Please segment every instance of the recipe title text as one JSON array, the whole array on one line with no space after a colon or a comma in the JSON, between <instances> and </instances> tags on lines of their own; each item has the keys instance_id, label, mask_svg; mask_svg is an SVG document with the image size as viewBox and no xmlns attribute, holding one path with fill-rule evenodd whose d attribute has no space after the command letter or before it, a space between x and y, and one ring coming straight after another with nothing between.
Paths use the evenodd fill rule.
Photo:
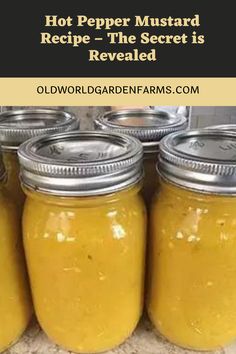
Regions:
<instances>
[{"instance_id":1,"label":"recipe title text","mask_svg":"<svg viewBox=\"0 0 236 354\"><path fill-rule=\"evenodd\" d=\"M97 61L115 61L119 62L124 61L138 61L142 62L147 61L157 61L159 58L158 47L163 46L191 45L196 46L205 44L205 36L200 29L200 15L196 14L190 17L183 18L170 16L166 17L137 16L124 18L96 18L83 15L61 17L57 15L45 15L43 21L43 30L40 34L40 43L45 46L64 46L66 45L75 48L86 46L88 50L88 59L90 62Z\"/></svg>"}]
</instances>

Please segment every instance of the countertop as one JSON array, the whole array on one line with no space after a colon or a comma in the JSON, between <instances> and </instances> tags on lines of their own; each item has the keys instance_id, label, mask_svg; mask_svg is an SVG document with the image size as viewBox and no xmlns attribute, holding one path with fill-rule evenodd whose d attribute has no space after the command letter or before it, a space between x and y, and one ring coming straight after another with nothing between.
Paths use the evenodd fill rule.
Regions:
<instances>
[{"instance_id":1,"label":"countertop","mask_svg":"<svg viewBox=\"0 0 236 354\"><path fill-rule=\"evenodd\" d=\"M154 332L150 323L147 319L143 319L132 336L123 344L117 348L105 353L108 354L200 354L200 352L192 351L181 349L158 337ZM52 343L41 330L36 321L33 321L24 335L14 346L4 352L6 354L74 354L71 352L65 351ZM236 354L236 344L228 347L211 353L212 354ZM203 352L206 354L210 352Z\"/></svg>"}]
</instances>

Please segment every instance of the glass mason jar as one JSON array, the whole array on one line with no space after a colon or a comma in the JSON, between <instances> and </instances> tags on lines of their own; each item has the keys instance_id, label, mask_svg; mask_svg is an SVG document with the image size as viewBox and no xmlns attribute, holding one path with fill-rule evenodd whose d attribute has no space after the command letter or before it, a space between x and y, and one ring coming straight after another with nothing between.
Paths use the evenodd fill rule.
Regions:
<instances>
[{"instance_id":1,"label":"glass mason jar","mask_svg":"<svg viewBox=\"0 0 236 354\"><path fill-rule=\"evenodd\" d=\"M174 133L165 138L160 145L159 172L161 179L161 187L153 203L151 217L151 243L149 251L149 279L147 304L149 316L159 332L172 342L180 346L197 350L214 350L233 342L236 338L236 185L236 134L217 130L202 130Z\"/></svg>"},{"instance_id":2,"label":"glass mason jar","mask_svg":"<svg viewBox=\"0 0 236 354\"><path fill-rule=\"evenodd\" d=\"M8 192L12 197L14 199L20 210L22 210L24 204L25 196L22 190L19 179L19 164L17 155L17 151L20 144L32 137L47 134L58 133L75 129L79 127L79 122L74 115L63 111L46 109L36 109L34 110L19 110L7 111L0 113L0 144L2 145L3 159L7 172L6 188Z\"/></svg>"},{"instance_id":3,"label":"glass mason jar","mask_svg":"<svg viewBox=\"0 0 236 354\"><path fill-rule=\"evenodd\" d=\"M129 110L120 110L108 112L98 117L95 121L95 128L98 130L109 130L127 134L135 137L142 142L144 150L144 169L145 175L144 179L143 194L147 207L150 207L152 198L156 189L157 182L156 175L156 165L159 147L159 141L166 135L172 132L185 129L187 126L187 121L186 117L159 110L137 109L131 109Z\"/></svg>"},{"instance_id":4,"label":"glass mason jar","mask_svg":"<svg viewBox=\"0 0 236 354\"><path fill-rule=\"evenodd\" d=\"M21 237L21 223L20 216L14 203L9 196L5 187L5 182L6 176L1 157L0 155L0 352L2 352L18 340L27 326L31 316L32 311L25 267Z\"/></svg>"},{"instance_id":5,"label":"glass mason jar","mask_svg":"<svg viewBox=\"0 0 236 354\"><path fill-rule=\"evenodd\" d=\"M59 345L70 350L83 353L100 352L113 348L123 342L134 330L142 313L145 252L146 213L140 191L143 174L142 167L142 146L136 139L120 134L100 132L74 132L32 139L20 147L19 156L22 167L22 180L27 198L25 205L23 223L24 243L34 303L37 317L46 334Z\"/></svg>"}]
</instances>

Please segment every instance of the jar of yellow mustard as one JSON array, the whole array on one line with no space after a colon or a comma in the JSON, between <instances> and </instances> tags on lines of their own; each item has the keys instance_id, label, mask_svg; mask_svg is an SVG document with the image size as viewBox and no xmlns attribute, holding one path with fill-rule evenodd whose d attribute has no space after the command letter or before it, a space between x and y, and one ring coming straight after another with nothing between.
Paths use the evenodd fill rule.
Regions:
<instances>
[{"instance_id":1,"label":"jar of yellow mustard","mask_svg":"<svg viewBox=\"0 0 236 354\"><path fill-rule=\"evenodd\" d=\"M63 347L76 352L85 353L93 353L105 351L118 345L131 335L137 324L142 313L143 295L146 221L145 207L140 192L143 174L142 167L142 146L137 139L120 134L100 132L73 132L51 136L35 138L19 147L19 157L22 168L21 177L27 197L24 212L23 223L24 243L36 314L43 329L52 340Z\"/></svg>"},{"instance_id":2,"label":"jar of yellow mustard","mask_svg":"<svg viewBox=\"0 0 236 354\"><path fill-rule=\"evenodd\" d=\"M0 352L2 352L18 340L27 326L31 316L32 311L26 273L22 246L20 230L21 226L21 221L13 200L9 196L5 187L5 182L6 176L1 157L0 155Z\"/></svg>"},{"instance_id":3,"label":"jar of yellow mustard","mask_svg":"<svg viewBox=\"0 0 236 354\"><path fill-rule=\"evenodd\" d=\"M108 112L98 117L95 121L95 128L99 130L109 130L127 134L135 137L141 141L144 149L144 169L145 175L144 179L143 194L147 207L149 207L155 190L157 185L156 170L156 166L159 147L159 142L161 138L170 133L175 131L182 130L187 128L187 119L183 116L169 113L159 110L154 111L146 109L131 109L129 110L120 110Z\"/></svg>"},{"instance_id":4,"label":"jar of yellow mustard","mask_svg":"<svg viewBox=\"0 0 236 354\"><path fill-rule=\"evenodd\" d=\"M161 188L152 205L151 226L151 243L149 251L149 280L147 305L150 318L158 331L172 342L180 346L197 350L214 350L233 342L236 338L236 185L236 134L217 130L202 130L174 133L163 139L160 145L159 172L161 179Z\"/></svg>"},{"instance_id":5,"label":"jar of yellow mustard","mask_svg":"<svg viewBox=\"0 0 236 354\"><path fill-rule=\"evenodd\" d=\"M19 165L17 155L17 151L20 144L32 137L47 134L58 133L78 128L79 122L74 115L63 111L46 109L37 109L33 110L17 110L7 111L0 113L0 144L2 145L3 157L7 172L6 190L11 194L19 208L22 209L24 203L25 197L20 185L19 176Z\"/></svg>"}]
</instances>

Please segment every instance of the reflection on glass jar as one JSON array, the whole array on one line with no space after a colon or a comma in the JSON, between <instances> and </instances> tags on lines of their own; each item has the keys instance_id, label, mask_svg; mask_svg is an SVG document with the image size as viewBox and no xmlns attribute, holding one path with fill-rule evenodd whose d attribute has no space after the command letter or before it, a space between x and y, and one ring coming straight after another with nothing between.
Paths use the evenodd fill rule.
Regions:
<instances>
[{"instance_id":1,"label":"reflection on glass jar","mask_svg":"<svg viewBox=\"0 0 236 354\"><path fill-rule=\"evenodd\" d=\"M151 245L149 249L149 287L147 305L150 318L158 331L172 342L183 347L198 350L213 350L233 342L236 338L236 197L235 179L236 173L236 159L235 150L236 136L230 133L210 132L202 130L185 133L175 133L164 139L160 146L160 152L159 171L162 178L159 193L153 202L151 220Z\"/></svg>"},{"instance_id":2,"label":"reflection on glass jar","mask_svg":"<svg viewBox=\"0 0 236 354\"><path fill-rule=\"evenodd\" d=\"M135 137L142 142L144 150L144 170L145 172L143 193L147 208L150 209L151 202L156 186L157 180L155 171L158 153L159 140L171 132L182 130L187 128L187 119L183 116L169 113L160 110L136 109L131 109L129 110L120 110L108 112L99 117L95 121L95 128L98 130L105 130L114 131L127 134Z\"/></svg>"},{"instance_id":3,"label":"reflection on glass jar","mask_svg":"<svg viewBox=\"0 0 236 354\"><path fill-rule=\"evenodd\" d=\"M22 146L19 152L20 160L23 166L22 177L27 198L25 206L23 223L25 248L36 314L43 329L52 340L66 349L84 353L105 351L122 343L134 330L142 313L145 253L146 214L144 204L140 193L142 174L141 164L142 158L142 145L134 139L123 135L91 132L77 132L33 140ZM39 170L43 178L38 177ZM33 190L37 184L37 192Z\"/></svg>"},{"instance_id":4,"label":"reflection on glass jar","mask_svg":"<svg viewBox=\"0 0 236 354\"><path fill-rule=\"evenodd\" d=\"M0 320L0 352L2 352L15 342L22 334L27 326L31 316L32 311L25 267L21 237L21 223L20 216L15 206L14 201L10 199L4 184L4 176L2 167L2 163L0 160Z\"/></svg>"},{"instance_id":5,"label":"reflection on glass jar","mask_svg":"<svg viewBox=\"0 0 236 354\"><path fill-rule=\"evenodd\" d=\"M4 163L6 167L8 177L6 184L6 189L18 206L18 207L21 212L24 204L25 197L20 185L19 174L19 164L17 156L17 151L20 144L32 137L47 134L57 133L76 129L79 125L79 121L74 116L69 113L57 110L41 109L37 109L33 110L27 110L5 111L0 114L0 142L2 146Z\"/></svg>"},{"instance_id":6,"label":"reflection on glass jar","mask_svg":"<svg viewBox=\"0 0 236 354\"><path fill-rule=\"evenodd\" d=\"M25 195L21 187L19 176L20 172L20 166L18 161L18 157L16 151L3 151L3 159L5 167L7 171L6 189L13 199L14 198L15 203L18 205L19 210L22 210L24 203L25 199Z\"/></svg>"},{"instance_id":7,"label":"reflection on glass jar","mask_svg":"<svg viewBox=\"0 0 236 354\"><path fill-rule=\"evenodd\" d=\"M155 192L158 188L158 181L156 168L157 160L157 152L153 154L144 154L144 161L143 159L144 167L144 173L145 177L144 180L143 191L142 189L144 199L149 210L150 206L151 207L153 196L154 198Z\"/></svg>"}]
</instances>

